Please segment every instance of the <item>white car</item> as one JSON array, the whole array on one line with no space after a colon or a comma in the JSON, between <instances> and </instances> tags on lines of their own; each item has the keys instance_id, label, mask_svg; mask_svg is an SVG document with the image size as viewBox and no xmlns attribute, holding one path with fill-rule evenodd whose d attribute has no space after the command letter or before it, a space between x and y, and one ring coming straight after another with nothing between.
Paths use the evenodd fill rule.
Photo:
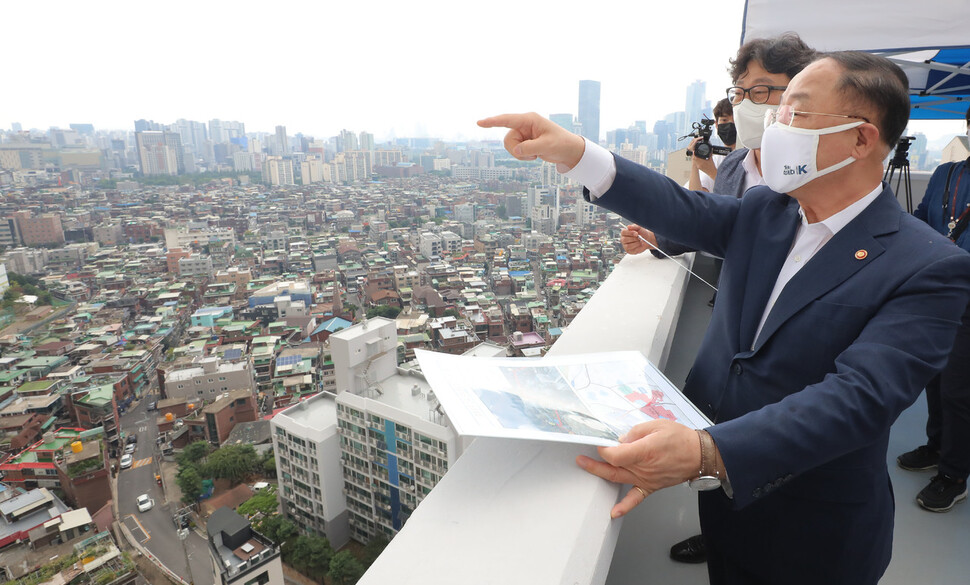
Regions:
<instances>
[{"instance_id":1,"label":"white car","mask_svg":"<svg viewBox=\"0 0 970 585\"><path fill-rule=\"evenodd\" d=\"M124 454L120 461L120 465L121 469L125 469L132 467L133 459L131 454Z\"/></svg>"},{"instance_id":2,"label":"white car","mask_svg":"<svg viewBox=\"0 0 970 585\"><path fill-rule=\"evenodd\" d=\"M124 449L124 453L127 454L133 454L135 450L136 446L135 444L127 444Z\"/></svg>"},{"instance_id":3,"label":"white car","mask_svg":"<svg viewBox=\"0 0 970 585\"><path fill-rule=\"evenodd\" d=\"M154 505L154 501L147 494L143 494L138 497L136 501L139 512L145 512L151 509Z\"/></svg>"}]
</instances>

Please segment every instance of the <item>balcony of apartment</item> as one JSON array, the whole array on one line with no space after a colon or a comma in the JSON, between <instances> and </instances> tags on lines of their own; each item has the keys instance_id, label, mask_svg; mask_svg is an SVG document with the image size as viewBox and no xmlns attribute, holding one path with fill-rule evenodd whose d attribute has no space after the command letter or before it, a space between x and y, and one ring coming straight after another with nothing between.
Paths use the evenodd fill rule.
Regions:
<instances>
[{"instance_id":1,"label":"balcony of apartment","mask_svg":"<svg viewBox=\"0 0 970 585\"><path fill-rule=\"evenodd\" d=\"M656 492L622 520L610 520L610 509L629 486L617 486L585 473L573 463L577 454L597 456L593 448L565 444L477 438L422 502L396 537L359 582L363 585L380 585L402 579L429 585L510 583L588 585L616 585L658 583L669 585L707 583L706 566L674 563L668 556L670 545L699 532L695 493L684 485ZM671 262L645 255L624 257L548 353L559 356L597 351L640 350L676 385L681 388L710 317L711 290ZM898 454L924 442L925 403L922 397L893 425L889 454L896 499L894 558L881 584L964 582L970 570L970 555L962 554L951 543L964 543L970 536L970 505L962 505L947 514L931 514L920 509L913 500L930 476L899 471L893 459ZM691 264L708 281L713 277L710 259L686 257L677 260ZM428 482L419 472L414 476L419 490ZM415 451L427 447L414 440Z\"/></svg>"}]
</instances>

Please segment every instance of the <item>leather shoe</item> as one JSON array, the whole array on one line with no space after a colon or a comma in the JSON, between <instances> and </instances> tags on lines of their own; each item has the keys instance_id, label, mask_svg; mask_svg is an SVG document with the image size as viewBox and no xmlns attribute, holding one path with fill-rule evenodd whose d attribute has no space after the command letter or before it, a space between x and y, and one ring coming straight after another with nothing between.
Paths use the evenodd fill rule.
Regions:
<instances>
[{"instance_id":1,"label":"leather shoe","mask_svg":"<svg viewBox=\"0 0 970 585\"><path fill-rule=\"evenodd\" d=\"M670 550L670 558L677 562L694 564L706 562L707 558L706 547L702 535L695 535L672 546Z\"/></svg>"}]
</instances>

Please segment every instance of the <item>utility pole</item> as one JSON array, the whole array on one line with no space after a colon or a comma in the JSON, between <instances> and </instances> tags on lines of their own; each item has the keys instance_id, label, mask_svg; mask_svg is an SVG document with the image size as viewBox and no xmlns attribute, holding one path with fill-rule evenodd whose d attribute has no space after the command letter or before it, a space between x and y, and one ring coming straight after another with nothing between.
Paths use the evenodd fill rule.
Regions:
<instances>
[{"instance_id":1,"label":"utility pole","mask_svg":"<svg viewBox=\"0 0 970 585\"><path fill-rule=\"evenodd\" d=\"M184 507L176 510L174 514L173 519L177 527L178 536L181 542L183 552L188 571L189 581L189 585L194 585L194 578L186 546L186 541L190 532L188 518L191 508L189 507Z\"/></svg>"}]
</instances>

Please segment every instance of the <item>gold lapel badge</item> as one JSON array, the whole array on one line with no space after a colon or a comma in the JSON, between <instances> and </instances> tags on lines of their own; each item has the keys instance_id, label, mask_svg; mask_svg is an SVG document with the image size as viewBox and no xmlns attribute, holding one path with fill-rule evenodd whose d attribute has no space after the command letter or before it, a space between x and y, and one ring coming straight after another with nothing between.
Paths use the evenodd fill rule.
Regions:
<instances>
[{"instance_id":1,"label":"gold lapel badge","mask_svg":"<svg viewBox=\"0 0 970 585\"><path fill-rule=\"evenodd\" d=\"M857 251L856 251L854 256L858 260L863 260L867 257L868 253L865 249L861 249Z\"/></svg>"}]
</instances>

